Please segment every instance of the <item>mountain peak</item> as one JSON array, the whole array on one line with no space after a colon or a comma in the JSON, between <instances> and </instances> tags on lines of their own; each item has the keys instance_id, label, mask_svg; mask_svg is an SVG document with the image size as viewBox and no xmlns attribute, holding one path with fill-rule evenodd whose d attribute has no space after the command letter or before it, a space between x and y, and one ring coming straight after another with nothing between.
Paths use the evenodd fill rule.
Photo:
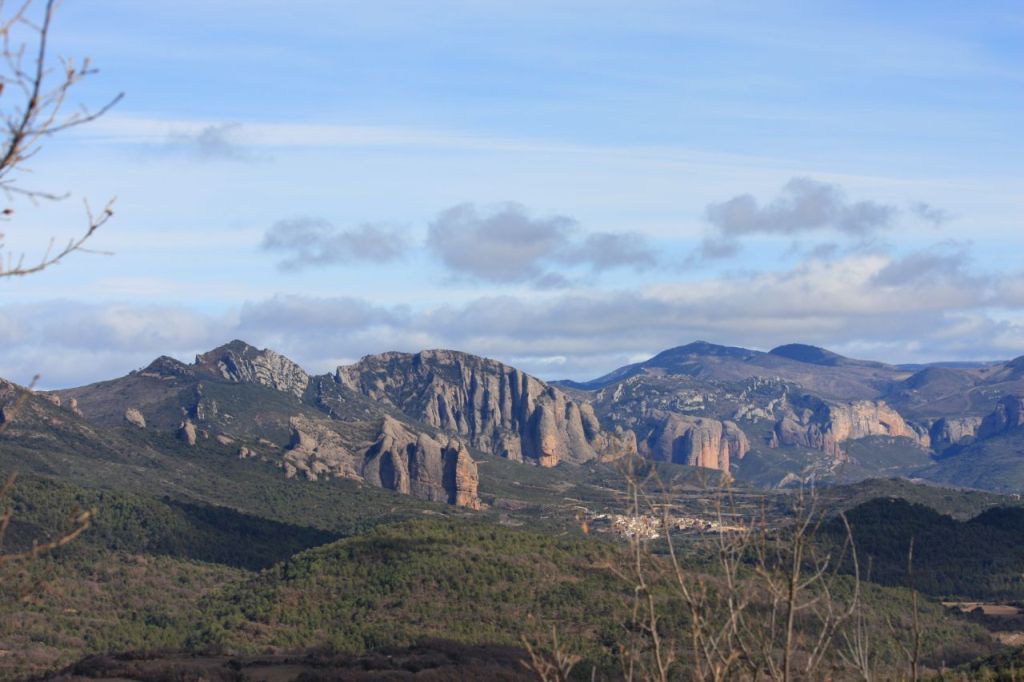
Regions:
<instances>
[{"instance_id":1,"label":"mountain peak","mask_svg":"<svg viewBox=\"0 0 1024 682\"><path fill-rule=\"evenodd\" d=\"M724 357L745 357L757 352L745 348L728 346L713 343L700 340L684 345L672 348L657 354L652 360L662 356L674 355L726 356Z\"/></svg>"},{"instance_id":2,"label":"mountain peak","mask_svg":"<svg viewBox=\"0 0 1024 682\"><path fill-rule=\"evenodd\" d=\"M230 353L242 356L246 356L268 351L263 351L240 339L234 339L229 342L196 356L196 363L199 364L206 361L210 358L215 358Z\"/></svg>"},{"instance_id":3,"label":"mountain peak","mask_svg":"<svg viewBox=\"0 0 1024 682\"><path fill-rule=\"evenodd\" d=\"M243 341L237 339L205 353L196 356L195 365L219 377L238 383L254 383L266 386L301 397L310 381L310 377L298 364L286 357L270 349L260 350Z\"/></svg>"},{"instance_id":4,"label":"mountain peak","mask_svg":"<svg viewBox=\"0 0 1024 682\"><path fill-rule=\"evenodd\" d=\"M792 343L779 346L769 351L770 354L805 363L827 366L835 366L847 361L845 357L823 348L806 344Z\"/></svg>"}]
</instances>

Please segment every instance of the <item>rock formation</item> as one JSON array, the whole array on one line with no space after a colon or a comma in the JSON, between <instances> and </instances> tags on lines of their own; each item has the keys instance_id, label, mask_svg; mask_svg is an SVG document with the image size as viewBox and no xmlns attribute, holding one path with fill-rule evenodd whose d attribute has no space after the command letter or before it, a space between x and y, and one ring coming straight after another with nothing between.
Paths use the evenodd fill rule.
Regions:
<instances>
[{"instance_id":1,"label":"rock formation","mask_svg":"<svg viewBox=\"0 0 1024 682\"><path fill-rule=\"evenodd\" d=\"M436 440L425 433L415 434L390 417L385 417L377 440L366 453L362 473L367 481L383 487L424 499L445 502L474 509L481 508L477 493L478 478L477 466L459 439L442 437Z\"/></svg>"},{"instance_id":2,"label":"rock formation","mask_svg":"<svg viewBox=\"0 0 1024 682\"><path fill-rule=\"evenodd\" d=\"M790 404L775 426L770 446L795 445L823 451L839 459L846 457L841 447L844 442L870 436L887 436L908 438L923 447L930 447L930 439L927 432L907 423L901 415L882 401L862 400L840 403L822 400L804 395L796 404Z\"/></svg>"},{"instance_id":3,"label":"rock formation","mask_svg":"<svg viewBox=\"0 0 1024 682\"><path fill-rule=\"evenodd\" d=\"M77 399L71 398L67 401L66 408L77 416L82 417L84 416L83 413L79 407Z\"/></svg>"},{"instance_id":4,"label":"rock formation","mask_svg":"<svg viewBox=\"0 0 1024 682\"><path fill-rule=\"evenodd\" d=\"M560 462L581 463L603 456L612 456L635 450L635 440L631 434L603 432L590 406L573 401L561 391L519 370L488 359L451 351L425 351L417 354L391 353L366 357L359 364L338 368L334 376L337 382L374 400L394 407L413 417L441 430L464 438L472 447L517 461L530 461L543 466L554 466Z\"/></svg>"},{"instance_id":5,"label":"rock formation","mask_svg":"<svg viewBox=\"0 0 1024 682\"><path fill-rule=\"evenodd\" d=\"M975 436L982 421L982 417L943 417L932 424L929 430L929 434L932 447L937 449L943 447L957 444L967 438Z\"/></svg>"},{"instance_id":6,"label":"rock formation","mask_svg":"<svg viewBox=\"0 0 1024 682\"><path fill-rule=\"evenodd\" d=\"M141 428L146 428L146 422L142 413L137 408L129 408L125 411L124 420L129 424Z\"/></svg>"},{"instance_id":7,"label":"rock formation","mask_svg":"<svg viewBox=\"0 0 1024 682\"><path fill-rule=\"evenodd\" d=\"M197 430L194 423L190 420L186 420L181 423L176 436L190 446L195 446L197 442Z\"/></svg>"},{"instance_id":8,"label":"rock formation","mask_svg":"<svg viewBox=\"0 0 1024 682\"><path fill-rule=\"evenodd\" d=\"M238 340L196 357L195 365L201 366L227 380L240 383L255 383L293 394L301 398L310 380L309 375L298 365L286 357L268 349L258 350Z\"/></svg>"},{"instance_id":9,"label":"rock formation","mask_svg":"<svg viewBox=\"0 0 1024 682\"><path fill-rule=\"evenodd\" d=\"M745 456L749 450L749 442L743 431L734 422L672 414L665 418L644 444L644 454L658 460L729 471L730 463Z\"/></svg>"},{"instance_id":10,"label":"rock formation","mask_svg":"<svg viewBox=\"0 0 1024 682\"><path fill-rule=\"evenodd\" d=\"M301 415L290 418L291 441L284 455L283 464L287 476L292 477L301 472L308 480L316 480L329 476L360 479L355 456L346 448L337 432L328 427L328 422L310 419Z\"/></svg>"},{"instance_id":11,"label":"rock formation","mask_svg":"<svg viewBox=\"0 0 1024 682\"><path fill-rule=\"evenodd\" d=\"M997 404L995 410L984 418L978 428L977 435L979 439L991 437L1019 427L1024 426L1024 398L1013 395L1009 395L1002 398Z\"/></svg>"}]
</instances>

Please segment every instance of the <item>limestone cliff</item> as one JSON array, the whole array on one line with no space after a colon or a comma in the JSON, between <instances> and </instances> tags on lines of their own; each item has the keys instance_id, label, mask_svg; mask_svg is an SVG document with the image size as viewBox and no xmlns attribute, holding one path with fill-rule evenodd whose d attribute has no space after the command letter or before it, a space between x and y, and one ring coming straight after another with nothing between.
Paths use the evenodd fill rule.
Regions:
<instances>
[{"instance_id":1,"label":"limestone cliff","mask_svg":"<svg viewBox=\"0 0 1024 682\"><path fill-rule=\"evenodd\" d=\"M195 364L227 380L240 383L255 383L293 394L301 398L310 380L309 375L298 365L286 357L272 350L258 350L240 341L234 341L228 344L196 357Z\"/></svg>"},{"instance_id":2,"label":"limestone cliff","mask_svg":"<svg viewBox=\"0 0 1024 682\"><path fill-rule=\"evenodd\" d=\"M745 456L749 450L749 442L743 431L733 422L706 418L669 414L643 444L642 450L644 454L658 460L729 471L730 463Z\"/></svg>"},{"instance_id":3,"label":"limestone cliff","mask_svg":"<svg viewBox=\"0 0 1024 682\"><path fill-rule=\"evenodd\" d=\"M982 421L981 417L970 417L944 417L934 422L929 429L929 434L932 447L937 449L959 443L967 438L975 436Z\"/></svg>"},{"instance_id":4,"label":"limestone cliff","mask_svg":"<svg viewBox=\"0 0 1024 682\"><path fill-rule=\"evenodd\" d=\"M783 416L776 422L770 446L795 445L823 451L839 459L846 457L841 445L847 441L872 436L887 436L908 438L923 447L930 447L930 438L927 431L907 423L902 416L883 401L860 400L840 403L804 396L794 403L787 404L783 410Z\"/></svg>"},{"instance_id":5,"label":"limestone cliff","mask_svg":"<svg viewBox=\"0 0 1024 682\"><path fill-rule=\"evenodd\" d=\"M345 447L340 436L325 423L298 414L290 419L291 440L284 454L283 465L287 476L292 477L301 472L308 480L317 480L322 477L360 478L355 456Z\"/></svg>"},{"instance_id":6,"label":"limestone cliff","mask_svg":"<svg viewBox=\"0 0 1024 682\"><path fill-rule=\"evenodd\" d=\"M363 475L368 482L423 499L446 502L475 509L481 508L477 493L478 478L477 466L462 443L456 438L441 437L437 440L424 433L413 433L391 417L385 417L377 440L366 453L362 469Z\"/></svg>"},{"instance_id":7,"label":"limestone cliff","mask_svg":"<svg viewBox=\"0 0 1024 682\"><path fill-rule=\"evenodd\" d=\"M337 430L338 425L330 421L296 415L290 419L291 441L284 451L281 463L288 478L300 475L309 480L336 477L360 480L422 499L447 502L474 509L481 508L477 494L478 478L476 465L465 448L458 440L444 436L436 439L426 434L414 432L391 417L384 417L375 442L364 451L360 449L355 453L345 443Z\"/></svg>"},{"instance_id":8,"label":"limestone cliff","mask_svg":"<svg viewBox=\"0 0 1024 682\"><path fill-rule=\"evenodd\" d=\"M543 466L554 466L560 462L581 463L597 458L635 452L635 439L631 433L603 431L590 405L571 400L561 391L517 369L492 360L453 351L434 350L416 354L390 353L367 357L355 365L338 368L334 377L338 383L446 432L461 437L472 447L517 461L531 461Z\"/></svg>"},{"instance_id":9,"label":"limestone cliff","mask_svg":"<svg viewBox=\"0 0 1024 682\"><path fill-rule=\"evenodd\" d=\"M1002 398L997 404L995 410L984 418L978 428L977 435L979 439L988 438L1019 427L1024 426L1024 398L1013 395L1009 395Z\"/></svg>"}]
</instances>

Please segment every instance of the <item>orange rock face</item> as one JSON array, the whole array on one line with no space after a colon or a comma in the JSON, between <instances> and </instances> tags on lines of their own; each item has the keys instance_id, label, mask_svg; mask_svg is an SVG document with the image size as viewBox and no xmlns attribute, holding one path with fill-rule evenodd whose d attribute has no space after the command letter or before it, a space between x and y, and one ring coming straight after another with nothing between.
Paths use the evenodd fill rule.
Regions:
<instances>
[{"instance_id":1,"label":"orange rock face","mask_svg":"<svg viewBox=\"0 0 1024 682\"><path fill-rule=\"evenodd\" d=\"M648 445L648 455L655 459L720 470L728 471L732 460L744 457L749 450L749 441L741 429L733 422L713 419L669 414L655 432Z\"/></svg>"}]
</instances>

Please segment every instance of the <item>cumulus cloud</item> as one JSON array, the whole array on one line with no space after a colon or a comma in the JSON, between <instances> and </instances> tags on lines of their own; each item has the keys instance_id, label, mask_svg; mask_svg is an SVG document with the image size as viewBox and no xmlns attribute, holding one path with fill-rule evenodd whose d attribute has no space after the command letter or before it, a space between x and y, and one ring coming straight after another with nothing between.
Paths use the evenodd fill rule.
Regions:
<instances>
[{"instance_id":1,"label":"cumulus cloud","mask_svg":"<svg viewBox=\"0 0 1024 682\"><path fill-rule=\"evenodd\" d=\"M281 269L294 270L359 261L382 263L393 261L401 257L409 248L406 235L401 231L374 224L365 224L349 230L342 230L325 220L317 218L298 218L277 221L266 231L260 247L265 251L277 253L285 256L278 264Z\"/></svg>"},{"instance_id":2,"label":"cumulus cloud","mask_svg":"<svg viewBox=\"0 0 1024 682\"><path fill-rule=\"evenodd\" d=\"M519 203L507 203L485 210L467 202L442 211L428 227L427 247L452 273L498 283L531 282L547 287L567 281L563 274L551 271L559 266L584 265L595 271L625 266L640 267L655 264L654 254L640 235L629 233L595 233L580 239L578 223L564 214L535 218Z\"/></svg>"},{"instance_id":3,"label":"cumulus cloud","mask_svg":"<svg viewBox=\"0 0 1024 682\"><path fill-rule=\"evenodd\" d=\"M714 231L691 256L691 262L728 258L738 254L742 238L758 235L793 237L812 235L828 232L856 240L862 244L867 243L879 232L890 228L901 211L895 206L867 200L850 201L840 186L804 177L794 177L784 185L779 195L768 203L762 204L751 194L741 194L722 202L708 204L704 214ZM919 204L936 215L938 210L923 204Z\"/></svg>"},{"instance_id":4,"label":"cumulus cloud","mask_svg":"<svg viewBox=\"0 0 1024 682\"><path fill-rule=\"evenodd\" d=\"M785 184L779 197L762 206L751 194L739 195L723 202L709 204L706 209L707 220L727 239L753 234L793 235L804 232L829 229L860 237L889 227L898 211L895 207L870 201L849 202L840 186L797 176Z\"/></svg>"},{"instance_id":5,"label":"cumulus cloud","mask_svg":"<svg viewBox=\"0 0 1024 682\"><path fill-rule=\"evenodd\" d=\"M474 205L467 203L455 206L441 212L429 227L427 241L430 250L452 271L495 282L512 282L529 280L542 275L544 262L568 247L572 231L576 228L576 221L566 216L557 215L540 218L531 217L523 206L513 203L508 203L484 214Z\"/></svg>"}]
</instances>

